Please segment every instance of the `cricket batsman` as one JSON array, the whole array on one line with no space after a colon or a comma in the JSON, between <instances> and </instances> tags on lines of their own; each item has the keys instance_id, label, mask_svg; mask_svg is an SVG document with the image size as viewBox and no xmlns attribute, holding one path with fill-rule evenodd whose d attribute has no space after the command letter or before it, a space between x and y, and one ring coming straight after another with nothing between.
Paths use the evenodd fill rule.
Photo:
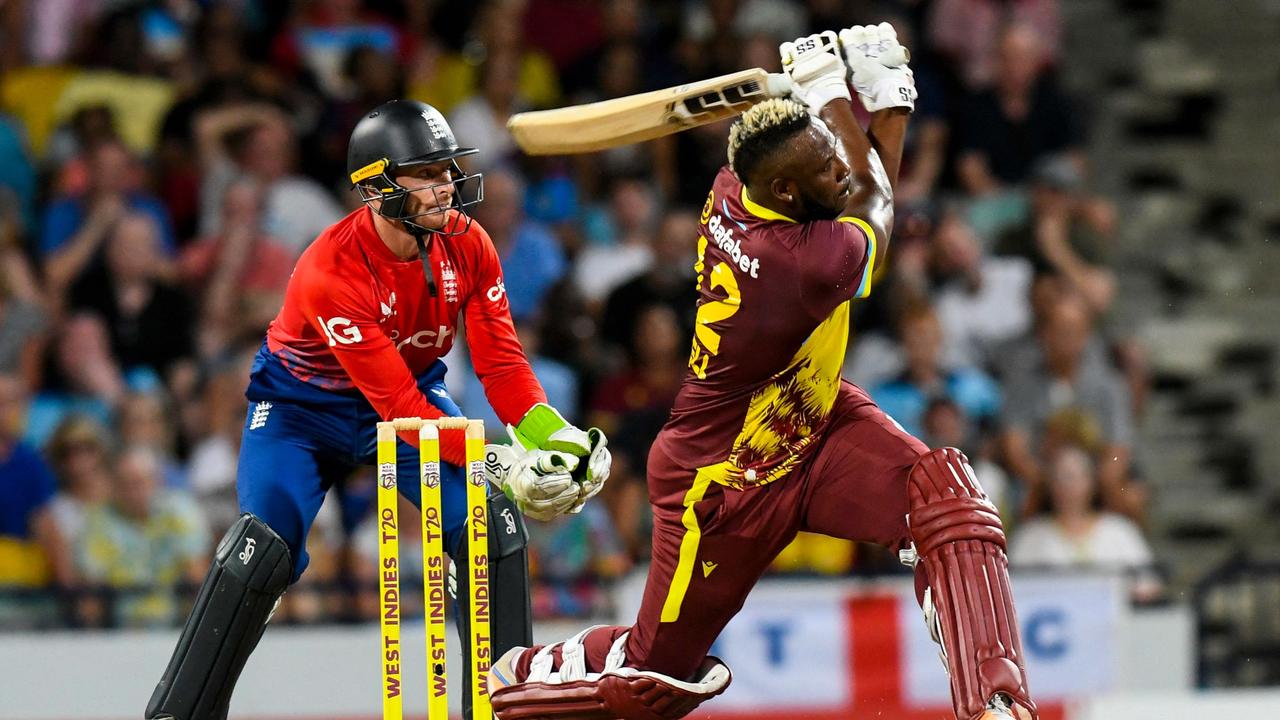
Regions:
<instances>
[{"instance_id":1,"label":"cricket batsman","mask_svg":"<svg viewBox=\"0 0 1280 720\"><path fill-rule=\"evenodd\" d=\"M876 268L883 263L893 225L892 203L907 121L917 95L907 57L890 25L882 23L804 37L781 45L783 66L793 85L792 99L770 99L748 110L729 131L728 166L719 172L702 211L696 268L700 297L689 368L671 414L649 454L648 485L654 517L652 561L638 617L632 627L596 626L553 645L513 649L494 663L489 677L492 704L500 718L678 719L728 687L731 671L707 651L774 558L800 530L888 546L915 569L919 599L933 636L942 645L958 720L1030 720L1037 716L1028 688L1012 599L1001 521L962 454L953 448L931 450L899 427L859 388L841 379L852 300L868 296ZM852 112L850 82L872 115L868 131L861 130Z\"/></svg>"},{"instance_id":2,"label":"cricket batsman","mask_svg":"<svg viewBox=\"0 0 1280 720\"><path fill-rule=\"evenodd\" d=\"M224 536L173 655L146 708L147 719L208 720L226 719L232 688L284 592L308 567L305 539L328 488L358 465L375 463L377 421L405 417L437 418L462 414L445 390L443 357L453 345L462 314L473 364L491 403L516 440L513 450L491 446L489 455L500 454L500 490L490 493L488 514L518 520L490 524L489 573L492 595L492 647L495 654L532 641L525 528L516 509L541 520L578 509L606 482L611 461L603 433L575 428L550 406L516 338L495 246L466 209L482 199L482 177L463 173L456 160L478 150L459 146L445 118L430 105L401 99L379 106L360 120L349 139L348 174L364 205L324 231L298 260L286 296L252 368L237 481L241 517ZM441 437L444 542L458 568L459 598L466 595L464 440L453 432ZM397 447L400 476L418 476L417 432L403 433ZM420 506L419 483L401 483L400 492ZM466 613L459 613L464 657L468 655Z\"/></svg>"}]
</instances>

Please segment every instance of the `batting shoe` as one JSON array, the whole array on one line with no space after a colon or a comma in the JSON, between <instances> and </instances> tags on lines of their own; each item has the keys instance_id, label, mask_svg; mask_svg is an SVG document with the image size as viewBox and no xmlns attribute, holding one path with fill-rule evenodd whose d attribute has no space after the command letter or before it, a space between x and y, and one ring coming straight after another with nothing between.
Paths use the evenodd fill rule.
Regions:
<instances>
[{"instance_id":1,"label":"batting shoe","mask_svg":"<svg viewBox=\"0 0 1280 720\"><path fill-rule=\"evenodd\" d=\"M527 648L517 646L509 650L490 666L489 673L489 691L491 695L496 691L514 684L518 681L515 670L516 661Z\"/></svg>"},{"instance_id":2,"label":"batting shoe","mask_svg":"<svg viewBox=\"0 0 1280 720\"><path fill-rule=\"evenodd\" d=\"M1034 720L1032 715L1025 709L1019 705L1010 701L1004 694L997 693L990 700L986 709L975 720Z\"/></svg>"}]
</instances>

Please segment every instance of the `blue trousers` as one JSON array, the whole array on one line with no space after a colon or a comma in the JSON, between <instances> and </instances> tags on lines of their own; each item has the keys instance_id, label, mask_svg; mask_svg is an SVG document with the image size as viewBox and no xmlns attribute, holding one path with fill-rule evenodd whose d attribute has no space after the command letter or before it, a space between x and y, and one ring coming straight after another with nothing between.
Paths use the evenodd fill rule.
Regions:
<instances>
[{"instance_id":1,"label":"blue trousers","mask_svg":"<svg viewBox=\"0 0 1280 720\"><path fill-rule=\"evenodd\" d=\"M272 528L288 545L294 565L292 581L299 579L309 563L304 543L328 489L358 466L376 463L376 424L381 418L359 391L339 392L328 391L298 380L274 357L267 352L265 343L254 362L246 395L249 401L238 465L237 490L240 511L254 514ZM465 474L462 467L441 463L442 517L446 549L456 548L466 521ZM449 417L463 415L444 387L445 364L438 360L418 378L418 387L431 403ZM397 440L399 478L418 478L418 448ZM400 493L420 508L420 482L399 482Z\"/></svg>"}]
</instances>

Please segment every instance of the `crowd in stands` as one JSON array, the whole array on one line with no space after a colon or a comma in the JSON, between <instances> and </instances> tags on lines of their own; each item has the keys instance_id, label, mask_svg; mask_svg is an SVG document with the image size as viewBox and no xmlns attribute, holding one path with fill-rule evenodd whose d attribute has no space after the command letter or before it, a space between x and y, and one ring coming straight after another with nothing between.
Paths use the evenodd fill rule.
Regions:
<instances>
[{"instance_id":1,"label":"crowd in stands","mask_svg":"<svg viewBox=\"0 0 1280 720\"><path fill-rule=\"evenodd\" d=\"M467 169L484 173L485 199L474 211L497 245L519 335L551 402L575 421L605 428L615 452L613 479L583 513L531 525L535 616L590 615L607 604L606 583L645 562L650 542L644 462L685 372L697 298L692 274L699 208L725 156L727 122L589 156L522 157L504 127L511 113L630 94L757 66L778 72L777 43L802 34L887 18L910 48L919 94L898 189L896 237L870 299L857 305L846 371L902 425L934 446L959 446L1007 520L1013 565L1136 569L1135 598L1159 597L1160 582L1142 532L1147 488L1133 460L1147 384L1140 345L1113 324L1115 206L1090 188L1085 108L1062 90L1062 0L489 0L471 3L376 0L85 0L0 2L0 627L172 626L207 568L213 544L236 516L234 483L250 361L281 301L295 260L320 231L360 205L343 172L348 133L364 111L396 96L428 101L445 113L461 143L481 148ZM311 566L279 617L312 623L373 617L376 539L369 519L348 516L343 498L372 493L371 474L359 472L336 487L309 539ZM896 570L896 558L870 548L803 534L776 562L776 571L840 576ZM504 438L458 343L449 358L451 391L468 416L486 418L491 437Z\"/></svg>"}]
</instances>

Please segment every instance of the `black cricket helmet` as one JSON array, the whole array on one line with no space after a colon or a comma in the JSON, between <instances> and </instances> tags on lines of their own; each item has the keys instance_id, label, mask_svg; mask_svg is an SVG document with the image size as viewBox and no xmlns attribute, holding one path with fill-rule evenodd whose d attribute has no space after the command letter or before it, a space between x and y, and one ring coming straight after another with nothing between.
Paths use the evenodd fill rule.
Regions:
<instances>
[{"instance_id":1,"label":"black cricket helmet","mask_svg":"<svg viewBox=\"0 0 1280 720\"><path fill-rule=\"evenodd\" d=\"M391 220L403 222L408 230L416 234L431 232L446 235L461 234L470 226L471 219L465 208L483 200L483 179L481 174L466 175L456 163L457 158L477 153L478 149L460 147L444 116L432 106L418 101L401 99L384 103L368 113L358 122L351 135L348 148L347 169L350 181L366 204L372 199L381 199L381 206L373 210ZM395 182L395 177L413 166L443 162L452 160L452 177L450 181L455 187L452 204L464 222L455 222L453 228L430 230L412 221L423 216L448 211L440 208L406 215L406 200L411 193L430 192L441 184L410 190Z\"/></svg>"}]
</instances>

